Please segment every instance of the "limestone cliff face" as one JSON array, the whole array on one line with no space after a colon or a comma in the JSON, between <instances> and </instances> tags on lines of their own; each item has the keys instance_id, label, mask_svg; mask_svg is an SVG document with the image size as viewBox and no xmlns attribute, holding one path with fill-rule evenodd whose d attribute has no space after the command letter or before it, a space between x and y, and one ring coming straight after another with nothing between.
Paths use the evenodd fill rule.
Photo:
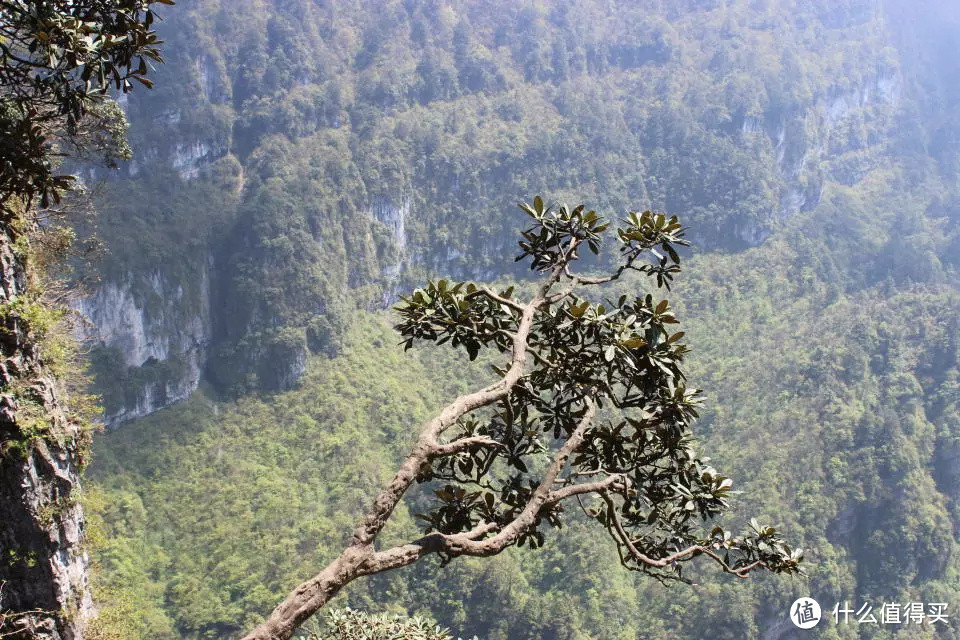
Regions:
<instances>
[{"instance_id":1,"label":"limestone cliff face","mask_svg":"<svg viewBox=\"0 0 960 640\"><path fill-rule=\"evenodd\" d=\"M401 196L396 203L390 198L380 196L372 199L370 210L370 216L388 227L397 257L396 262L384 266L384 275L388 278L395 278L400 272L403 266L403 258L406 251L406 220L410 215L411 205L409 197Z\"/></svg>"},{"instance_id":2,"label":"limestone cliff face","mask_svg":"<svg viewBox=\"0 0 960 640\"><path fill-rule=\"evenodd\" d=\"M114 348L122 357L122 365L129 371L146 370L169 364L169 375L145 377L135 389L129 389L122 402L108 407L103 420L109 427L145 415L186 398L198 387L211 341L210 276L211 262L207 260L195 274L196 282L178 283L160 271L155 271L141 278L130 272L121 281L105 282L89 296L76 301L75 307L88 323L79 336L93 346L98 344Z\"/></svg>"},{"instance_id":3,"label":"limestone cliff face","mask_svg":"<svg viewBox=\"0 0 960 640\"><path fill-rule=\"evenodd\" d=\"M763 116L744 115L741 120L740 136L744 143L757 136L762 136L771 149L777 173L782 181L778 210L773 219L782 220L815 207L820 201L824 184L827 180L848 185L853 185L869 171L883 162L887 138L874 139L849 133L863 131L873 126L880 131L892 128L901 105L902 82L897 70L880 68L873 77L857 86L833 90L817 97L804 109L795 113L772 110ZM757 227L745 227L738 230L746 245L757 246L769 234L769 230Z\"/></svg>"},{"instance_id":4,"label":"limestone cliff face","mask_svg":"<svg viewBox=\"0 0 960 640\"><path fill-rule=\"evenodd\" d=\"M78 425L67 418L59 402L55 381L45 372L34 334L14 305L26 297L25 266L14 248L8 225L4 224L0 239L0 304L3 308L0 333L0 485L0 637L37 640L78 640L92 608L87 582L87 558L80 545L84 523L79 501L83 434Z\"/></svg>"}]
</instances>

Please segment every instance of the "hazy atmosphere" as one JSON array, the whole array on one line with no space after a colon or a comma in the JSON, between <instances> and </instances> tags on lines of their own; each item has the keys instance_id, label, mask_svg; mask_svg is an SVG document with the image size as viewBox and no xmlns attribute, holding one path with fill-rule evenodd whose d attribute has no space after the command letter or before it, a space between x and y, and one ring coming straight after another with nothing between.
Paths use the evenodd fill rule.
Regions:
<instances>
[{"instance_id":1,"label":"hazy atmosphere","mask_svg":"<svg viewBox=\"0 0 960 640\"><path fill-rule=\"evenodd\" d=\"M454 640L957 640L960 630L960 5L952 0L399 0L157 0L54 2L0 1L0 277L0 638L56 640ZM119 75L86 72L110 58Z\"/></svg>"}]
</instances>

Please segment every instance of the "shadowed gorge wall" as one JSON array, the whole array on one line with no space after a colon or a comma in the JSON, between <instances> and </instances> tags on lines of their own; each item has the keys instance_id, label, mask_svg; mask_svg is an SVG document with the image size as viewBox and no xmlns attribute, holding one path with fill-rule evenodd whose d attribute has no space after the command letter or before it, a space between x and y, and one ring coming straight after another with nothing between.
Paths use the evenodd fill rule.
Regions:
<instances>
[{"instance_id":1,"label":"shadowed gorge wall","mask_svg":"<svg viewBox=\"0 0 960 640\"><path fill-rule=\"evenodd\" d=\"M0 236L0 428L0 636L14 640L73 640L81 635L93 610L87 572L89 560L82 543L85 519L79 504L81 494L81 469L89 452L89 426L79 419L74 402L65 389L50 337L57 314L38 299L36 267L28 260L27 241L22 231L28 224L10 217L7 209Z\"/></svg>"}]
</instances>

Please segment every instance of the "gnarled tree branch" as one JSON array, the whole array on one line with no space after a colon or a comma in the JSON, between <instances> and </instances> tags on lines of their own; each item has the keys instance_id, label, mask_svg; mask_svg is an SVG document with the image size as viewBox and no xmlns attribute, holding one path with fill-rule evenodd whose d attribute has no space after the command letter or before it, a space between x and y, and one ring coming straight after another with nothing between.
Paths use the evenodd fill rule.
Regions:
<instances>
[{"instance_id":1,"label":"gnarled tree branch","mask_svg":"<svg viewBox=\"0 0 960 640\"><path fill-rule=\"evenodd\" d=\"M630 213L627 226L618 230L621 264L607 277L585 277L570 270L582 244L597 252L601 233L607 226L592 210L545 207L539 196L532 205L520 205L534 220L534 226L523 233L522 254L543 277L528 303L471 283L432 282L416 291L398 309L405 321L398 326L408 348L417 339L465 347L472 360L483 347L511 354L507 365L495 369L501 378L481 390L459 396L422 426L415 445L359 523L346 550L318 574L295 589L245 640L287 640L298 626L356 578L412 564L427 555L438 554L444 561L461 556L490 557L512 546L542 544L541 524L560 525L562 501L596 494L608 505L605 512L586 513L602 522L614 538L625 566L655 573L702 554L714 559L726 572L742 577L757 567L793 573L800 557L780 542L773 529L755 526L756 538L735 542L715 530L708 541L695 536L689 523L693 516L711 517L723 509L730 482L693 455L686 427L696 416L697 390L687 390L679 365L687 348L665 326L676 322L666 300L654 301L651 295L622 299L609 308L578 299L573 290L617 280L628 268L652 276L665 288L680 261L672 245L686 245L678 220L653 213ZM429 524L425 536L382 551L375 548L376 539L411 485L435 479L456 483L434 491L441 505L423 517ZM597 411L605 402L625 414L622 421L593 424ZM522 460L550 453L550 464L537 475ZM733 565L706 543L740 553ZM502 408L479 420L468 414L502 403ZM658 261L640 264L643 253L651 252ZM461 432L443 442L445 432L457 426ZM625 501L622 515L612 497Z\"/></svg>"}]
</instances>

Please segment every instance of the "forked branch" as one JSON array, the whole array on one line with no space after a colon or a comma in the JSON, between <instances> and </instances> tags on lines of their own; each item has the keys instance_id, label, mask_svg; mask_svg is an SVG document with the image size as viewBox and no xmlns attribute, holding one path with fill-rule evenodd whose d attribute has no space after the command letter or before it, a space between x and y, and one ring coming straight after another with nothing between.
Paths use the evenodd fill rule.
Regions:
<instances>
[{"instance_id":1,"label":"forked branch","mask_svg":"<svg viewBox=\"0 0 960 640\"><path fill-rule=\"evenodd\" d=\"M544 526L561 526L563 500L597 496L604 508L585 510L612 534L626 568L647 572L662 580L682 580L680 564L705 554L725 571L742 578L756 568L795 573L802 554L785 546L772 528L753 524L754 535L735 539L716 526L709 536L698 535L695 524L724 510L731 482L694 455L689 429L699 406L698 389L688 389L680 366L687 349L667 327L677 322L667 302L651 296L623 296L605 306L580 299L574 291L617 280L629 270L654 278L665 289L680 266L675 246L685 246L678 220L649 212L631 213L618 233L621 263L606 277L576 275L571 267L584 247L598 253L601 235L608 225L594 212L581 207L546 207L540 197L521 207L534 221L522 234L520 259L527 259L542 278L526 303L514 297L512 288L501 292L471 283L431 282L402 299L398 328L408 349L418 340L464 348L472 360L484 348L509 356L496 381L480 390L460 396L422 426L416 444L356 528L347 549L321 572L295 589L246 640L287 640L298 626L356 578L412 564L427 555L436 554L445 562L460 556L493 556L512 546L541 546ZM438 503L429 513L417 515L427 522L425 535L406 544L378 551L376 539L413 483L432 483ZM605 406L616 411L607 419Z\"/></svg>"}]
</instances>

